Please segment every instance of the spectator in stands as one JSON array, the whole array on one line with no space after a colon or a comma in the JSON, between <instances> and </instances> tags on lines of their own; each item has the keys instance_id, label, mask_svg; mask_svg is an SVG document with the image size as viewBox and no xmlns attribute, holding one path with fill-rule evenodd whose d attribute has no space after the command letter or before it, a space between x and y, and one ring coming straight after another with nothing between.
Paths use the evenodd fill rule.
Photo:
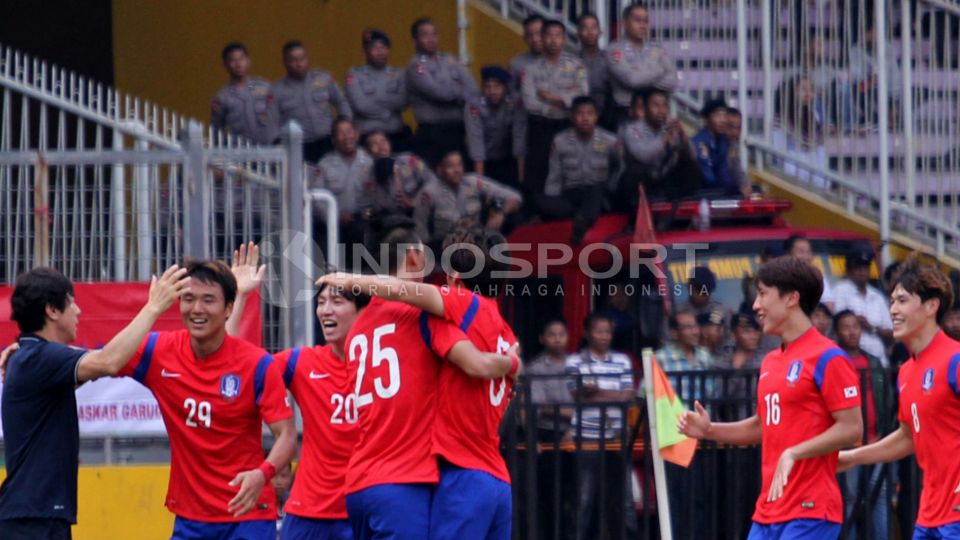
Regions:
<instances>
[{"instance_id":1,"label":"spectator in stands","mask_svg":"<svg viewBox=\"0 0 960 540\"><path fill-rule=\"evenodd\" d=\"M696 314L688 305L677 308L668 318L669 332L669 339L667 345L656 351L656 359L665 372L696 371L705 370L711 367L712 359L710 353L700 345L700 328L697 322ZM672 375L670 380L678 394L688 407L692 407L693 400L702 400L703 395L712 395L711 388L704 392L699 384L689 375L684 376Z\"/></svg>"},{"instance_id":2,"label":"spectator in stands","mask_svg":"<svg viewBox=\"0 0 960 540\"><path fill-rule=\"evenodd\" d=\"M952 339L960 342L960 306L954 305L947 310L943 317L941 327L946 334Z\"/></svg>"},{"instance_id":3,"label":"spectator in stands","mask_svg":"<svg viewBox=\"0 0 960 540\"><path fill-rule=\"evenodd\" d=\"M853 45L849 51L849 69L850 79L861 125L871 124L877 121L878 106L877 105L879 68L875 53L875 43L878 35L871 24L866 30L861 41ZM886 55L886 71L888 98L890 103L889 112L891 126L895 126L899 118L898 107L902 93L903 80L898 59L898 49L884 40L880 40Z\"/></svg>"},{"instance_id":4,"label":"spectator in stands","mask_svg":"<svg viewBox=\"0 0 960 540\"><path fill-rule=\"evenodd\" d=\"M691 144L679 120L669 118L669 94L663 90L654 89L641 93L635 93L632 98L633 107L637 111L636 118L623 125L620 130L619 138L623 146L626 165L625 172L619 186L620 199L632 215L636 210L637 186L643 185L648 198L652 200L676 200L694 195L701 187L701 174L695 158Z\"/></svg>"},{"instance_id":5,"label":"spectator in stands","mask_svg":"<svg viewBox=\"0 0 960 540\"><path fill-rule=\"evenodd\" d=\"M635 333L637 329L637 320L631 310L631 297L630 293L633 288L626 280L619 280L610 284L610 294L607 298L605 307L602 313L611 319L614 325L614 334L612 346L615 350L623 351L629 354L636 355L635 342Z\"/></svg>"},{"instance_id":6,"label":"spectator in stands","mask_svg":"<svg viewBox=\"0 0 960 540\"><path fill-rule=\"evenodd\" d=\"M741 188L744 197L748 198L752 196L752 188L745 167L740 158L740 147L742 135L742 114L739 109L732 107L727 107L727 121L726 134L729 141L728 156L728 166L737 183Z\"/></svg>"},{"instance_id":7,"label":"spectator in stands","mask_svg":"<svg viewBox=\"0 0 960 540\"><path fill-rule=\"evenodd\" d=\"M300 41L292 40L283 45L282 57L286 73L286 77L274 83L272 89L279 111L281 126L294 119L304 131L303 157L305 161L316 162L333 148L331 137L333 120L339 115L348 118L352 117L351 108L333 77L326 71L315 69L309 69L307 51Z\"/></svg>"},{"instance_id":8,"label":"spectator in stands","mask_svg":"<svg viewBox=\"0 0 960 540\"><path fill-rule=\"evenodd\" d=\"M279 115L269 82L262 78L249 76L250 57L245 46L238 42L231 42L224 47L221 54L224 67L229 74L229 84L217 93L211 104L211 125L216 128L249 140L257 144L266 145L274 144L279 138Z\"/></svg>"},{"instance_id":9,"label":"spectator in stands","mask_svg":"<svg viewBox=\"0 0 960 540\"><path fill-rule=\"evenodd\" d=\"M602 211L605 203L607 190L613 186L620 174L621 160L619 143L614 135L597 127L597 110L591 99L585 95L573 100L572 114L574 126L561 132L554 137L549 159L549 174L543 192L536 197L537 206L546 219L573 219L571 244L578 245Z\"/></svg>"},{"instance_id":10,"label":"spectator in stands","mask_svg":"<svg viewBox=\"0 0 960 540\"><path fill-rule=\"evenodd\" d=\"M472 75L456 58L448 54L438 52L438 34L436 26L429 18L420 18L414 22L411 28L411 34L415 42L416 53L406 69L406 80L409 102L418 125L414 140L414 152L423 158L432 166L436 166L444 155L454 150L466 155L463 107L478 95L478 89Z\"/></svg>"},{"instance_id":11,"label":"spectator in stands","mask_svg":"<svg viewBox=\"0 0 960 540\"><path fill-rule=\"evenodd\" d=\"M773 132L772 137L774 146L798 155L798 162L821 169L828 170L828 163L824 141L826 126L824 104L815 91L812 82L807 76L797 76L785 80L775 95L776 120L779 125ZM785 173L818 188L827 188L827 180L794 161L788 160L781 164Z\"/></svg>"},{"instance_id":12,"label":"spectator in stands","mask_svg":"<svg viewBox=\"0 0 960 540\"><path fill-rule=\"evenodd\" d=\"M515 94L520 94L523 77L524 72L528 66L541 57L543 53L543 38L542 34L544 19L541 15L534 14L526 17L522 22L523 32L523 39L528 48L527 52L522 53L516 56L510 61L509 68L509 72L511 76L511 89Z\"/></svg>"},{"instance_id":13,"label":"spectator in stands","mask_svg":"<svg viewBox=\"0 0 960 540\"><path fill-rule=\"evenodd\" d=\"M732 345L725 348L724 353L712 368L720 370L758 370L765 354L760 351L762 328L755 315L751 313L735 313L731 319ZM738 373L728 375L715 382L718 395L724 402L721 416L728 416L732 421L752 416L751 399L751 378L756 375Z\"/></svg>"},{"instance_id":14,"label":"spectator in stands","mask_svg":"<svg viewBox=\"0 0 960 540\"><path fill-rule=\"evenodd\" d=\"M372 172L375 185L372 189L376 192L373 203L374 212L383 213L400 213L411 216L417 195L422 188L434 175L427 165L417 156L409 152L393 153L391 141L383 131L374 131L368 134L366 141L366 149L374 161Z\"/></svg>"},{"instance_id":15,"label":"spectator in stands","mask_svg":"<svg viewBox=\"0 0 960 540\"><path fill-rule=\"evenodd\" d=\"M481 70L482 84L482 96L477 100L466 105L464 112L468 146L475 172L488 176L514 188L519 188L518 158L522 159L525 153L525 141L526 119L516 96L508 92L511 76L507 71L498 66L486 66Z\"/></svg>"},{"instance_id":16,"label":"spectator in stands","mask_svg":"<svg viewBox=\"0 0 960 540\"><path fill-rule=\"evenodd\" d=\"M833 337L834 315L828 306L822 302L816 306L811 314L811 321L816 329L823 335L829 337Z\"/></svg>"},{"instance_id":17,"label":"spectator in stands","mask_svg":"<svg viewBox=\"0 0 960 540\"><path fill-rule=\"evenodd\" d=\"M347 71L346 82L346 96L352 110L356 124L364 144L369 134L375 131L381 131L390 139L391 147L397 152L408 152L412 146L412 131L403 121L402 114L408 103L406 78L403 69L393 67L388 65L391 41L388 35L379 30L369 29L362 33L362 44L366 61L365 65L352 67Z\"/></svg>"},{"instance_id":18,"label":"spectator in stands","mask_svg":"<svg viewBox=\"0 0 960 540\"><path fill-rule=\"evenodd\" d=\"M476 173L465 174L462 154L457 151L448 151L442 158L436 169L436 176L423 187L414 208L414 218L420 238L433 248L440 248L443 240L457 225L471 226L484 226L489 230L500 230L507 214L515 213L520 207L521 197L518 192Z\"/></svg>"},{"instance_id":19,"label":"spectator in stands","mask_svg":"<svg viewBox=\"0 0 960 540\"><path fill-rule=\"evenodd\" d=\"M700 345L707 350L710 355L710 360L709 365L714 365L718 359L724 356L724 352L728 330L725 326L725 312L721 310L714 310L707 313L702 313L697 315L697 323L700 329Z\"/></svg>"},{"instance_id":20,"label":"spectator in stands","mask_svg":"<svg viewBox=\"0 0 960 540\"><path fill-rule=\"evenodd\" d=\"M881 430L878 421L878 412L885 415L891 410L892 404L887 403L886 376L879 358L863 351L860 347L862 330L858 316L850 310L842 310L833 318L833 328L837 343L852 361L860 376L861 393L864 397L865 415L864 428L865 444L875 442L886 430ZM887 484L883 479L883 467L877 466L873 467L857 466L847 471L844 486L847 495L845 499L846 515L851 517L856 504L861 503L873 492L877 484L883 481L877 500L869 508L867 514L872 528L869 537L884 540L888 538L887 517ZM857 538L856 527L857 522L851 519L852 525L848 537ZM869 474L868 478L862 479L863 474Z\"/></svg>"},{"instance_id":21,"label":"spectator in stands","mask_svg":"<svg viewBox=\"0 0 960 540\"><path fill-rule=\"evenodd\" d=\"M568 383L576 403L591 403L590 407L578 407L573 414L571 432L585 442L603 439L610 441L623 440L625 411L634 394L632 364L627 355L610 350L613 332L613 322L599 313L592 313L584 321L586 347L567 358L567 372L574 377ZM598 492L602 484L611 487L605 498L608 502L607 516L624 516L628 530L636 532L636 525L630 483L624 481L629 477L630 460L625 463L620 452L587 452L580 454L580 467L577 471L579 487L576 540L602 537L604 528L610 531L618 530L615 518L600 524L597 506L600 499ZM606 470L606 478L600 479L601 470Z\"/></svg>"},{"instance_id":22,"label":"spectator in stands","mask_svg":"<svg viewBox=\"0 0 960 540\"><path fill-rule=\"evenodd\" d=\"M846 266L847 278L838 282L833 289L836 311L850 310L857 315L863 329L860 346L866 352L880 359L884 366L887 366L886 343L892 341L892 324L887 300L884 294L869 284L870 272L874 257L872 252L858 252L847 255Z\"/></svg>"},{"instance_id":23,"label":"spectator in stands","mask_svg":"<svg viewBox=\"0 0 960 540\"><path fill-rule=\"evenodd\" d=\"M615 122L611 122L608 104L610 91L607 61L604 52L599 46L599 39L602 34L598 18L595 14L587 12L577 18L577 35L580 46L580 58L587 70L589 93L597 107L601 126L611 131L616 131L618 127Z\"/></svg>"},{"instance_id":24,"label":"spectator in stands","mask_svg":"<svg viewBox=\"0 0 960 540\"><path fill-rule=\"evenodd\" d=\"M677 84L676 64L659 45L649 43L649 11L643 4L635 3L624 8L622 17L625 36L611 43L606 51L607 60L614 104L614 113L618 123L626 121L633 93L654 88L670 92L674 90Z\"/></svg>"},{"instance_id":25,"label":"spectator in stands","mask_svg":"<svg viewBox=\"0 0 960 540\"><path fill-rule=\"evenodd\" d=\"M716 289L717 283L715 274L706 266L698 266L693 268L691 275L688 281L688 288L689 298L685 306L690 308L695 315L708 314L718 310L724 314L724 326L728 328L731 313L729 309L711 296Z\"/></svg>"},{"instance_id":26,"label":"spectator in stands","mask_svg":"<svg viewBox=\"0 0 960 540\"><path fill-rule=\"evenodd\" d=\"M543 326L539 336L539 341L544 350L530 362L525 371L531 376L530 381L531 400L537 408L538 419L537 423L538 440L545 443L559 442L568 433L573 412L568 382L565 376L568 339L568 333L565 321L561 318L549 319ZM566 405L558 408L554 406L559 404Z\"/></svg>"},{"instance_id":27,"label":"spectator in stands","mask_svg":"<svg viewBox=\"0 0 960 540\"><path fill-rule=\"evenodd\" d=\"M847 132L853 127L854 107L849 81L849 72L845 69L837 69L836 62L826 56L824 39L817 35L810 35L807 41L808 44L799 64L794 68L785 70L784 75L785 79L806 78L810 80L813 91L823 105L824 121L827 132L833 134L839 131Z\"/></svg>"},{"instance_id":28,"label":"spectator in stands","mask_svg":"<svg viewBox=\"0 0 960 540\"><path fill-rule=\"evenodd\" d=\"M750 195L744 192L745 186L738 185L737 178L729 166L730 141L727 137L727 107L725 101L721 98L708 100L701 110L701 116L704 120L705 125L691 140L696 154L702 177L702 190L720 196Z\"/></svg>"},{"instance_id":29,"label":"spectator in stands","mask_svg":"<svg viewBox=\"0 0 960 540\"><path fill-rule=\"evenodd\" d=\"M798 235L793 235L784 241L783 248L784 253L799 259L818 268L822 268L822 265L816 264L812 247L810 240L805 237ZM832 289L825 273L821 270L823 278L823 292L819 301L827 305L828 311L832 310L834 306L834 301ZM820 332L824 335L828 334Z\"/></svg>"},{"instance_id":30,"label":"spectator in stands","mask_svg":"<svg viewBox=\"0 0 960 540\"><path fill-rule=\"evenodd\" d=\"M578 58L564 51L566 43L566 31L562 22L554 20L544 21L542 28L544 54L528 65L524 72L522 84L522 102L527 115L527 152L523 182L525 193L534 196L541 193L548 173L547 166L551 145L555 136L569 126L571 107L576 97L588 94L588 82L586 68Z\"/></svg>"},{"instance_id":31,"label":"spectator in stands","mask_svg":"<svg viewBox=\"0 0 960 540\"><path fill-rule=\"evenodd\" d=\"M371 216L362 214L362 210L372 208L371 193L367 188L371 179L373 160L363 149L358 148L358 134L351 120L344 117L338 117L333 123L333 140L334 150L325 155L318 164L317 174L311 183L311 187L326 189L332 192L337 200L340 214L341 234L341 242L350 244L361 240L365 221ZM315 219L315 228L321 224L323 219ZM318 229L315 234L321 234Z\"/></svg>"}]
</instances>

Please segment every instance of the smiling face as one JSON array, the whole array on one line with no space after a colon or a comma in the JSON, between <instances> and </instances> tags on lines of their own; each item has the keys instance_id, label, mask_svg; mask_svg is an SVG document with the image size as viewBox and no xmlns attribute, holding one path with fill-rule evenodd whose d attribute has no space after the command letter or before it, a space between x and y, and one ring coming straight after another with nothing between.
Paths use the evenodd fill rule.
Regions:
<instances>
[{"instance_id":1,"label":"smiling face","mask_svg":"<svg viewBox=\"0 0 960 540\"><path fill-rule=\"evenodd\" d=\"M385 158L390 157L392 150L391 145L389 140L383 132L375 132L368 135L365 142L366 148L373 158Z\"/></svg>"},{"instance_id":2,"label":"smiling face","mask_svg":"<svg viewBox=\"0 0 960 540\"><path fill-rule=\"evenodd\" d=\"M226 304L223 290L219 284L204 281L194 278L191 282L189 291L181 296L179 306L182 320L192 339L200 343L220 338L225 332L226 322L232 312L233 304Z\"/></svg>"},{"instance_id":3,"label":"smiling face","mask_svg":"<svg viewBox=\"0 0 960 540\"><path fill-rule=\"evenodd\" d=\"M907 291L902 285L898 284L892 292L890 302L890 313L893 325L893 337L899 341L908 341L922 330L929 320L936 317L937 310L939 306L939 299L931 299L923 302L919 295Z\"/></svg>"},{"instance_id":4,"label":"smiling face","mask_svg":"<svg viewBox=\"0 0 960 540\"><path fill-rule=\"evenodd\" d=\"M789 317L789 309L797 304L799 300L799 293L795 291L783 294L775 287L767 286L761 282L757 284L758 292L753 307L762 326L763 333L769 335L781 335L783 327Z\"/></svg>"},{"instance_id":5,"label":"smiling face","mask_svg":"<svg viewBox=\"0 0 960 540\"><path fill-rule=\"evenodd\" d=\"M66 305L62 311L56 309L49 305L47 307L48 316L51 323L55 326L57 334L63 343L69 343L76 340L77 330L81 310L77 304L73 295L67 295Z\"/></svg>"},{"instance_id":6,"label":"smiling face","mask_svg":"<svg viewBox=\"0 0 960 540\"><path fill-rule=\"evenodd\" d=\"M347 335L358 314L357 306L354 302L339 294L331 287L326 287L318 294L318 305L316 314L322 330L326 343L331 344L342 350Z\"/></svg>"}]
</instances>

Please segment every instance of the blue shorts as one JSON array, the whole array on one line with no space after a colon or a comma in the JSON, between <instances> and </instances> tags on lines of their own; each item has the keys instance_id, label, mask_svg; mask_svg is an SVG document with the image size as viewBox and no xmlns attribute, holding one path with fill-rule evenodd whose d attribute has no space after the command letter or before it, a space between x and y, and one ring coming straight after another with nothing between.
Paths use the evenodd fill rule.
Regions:
<instances>
[{"instance_id":1,"label":"blue shorts","mask_svg":"<svg viewBox=\"0 0 960 540\"><path fill-rule=\"evenodd\" d=\"M175 521L171 540L276 540L276 520L256 520L220 523L195 521L177 516Z\"/></svg>"},{"instance_id":2,"label":"blue shorts","mask_svg":"<svg viewBox=\"0 0 960 540\"><path fill-rule=\"evenodd\" d=\"M512 499L511 486L486 472L446 465L441 468L440 481L434 493L430 523L430 540L510 540L512 520Z\"/></svg>"},{"instance_id":3,"label":"blue shorts","mask_svg":"<svg viewBox=\"0 0 960 540\"><path fill-rule=\"evenodd\" d=\"M279 540L353 540L353 534L348 520L320 519L302 517L287 513L284 517Z\"/></svg>"},{"instance_id":4,"label":"blue shorts","mask_svg":"<svg viewBox=\"0 0 960 540\"><path fill-rule=\"evenodd\" d=\"M429 484L384 484L370 487L346 496L346 500L349 519L355 540L423 540L429 536L430 510L433 486Z\"/></svg>"},{"instance_id":5,"label":"blue shorts","mask_svg":"<svg viewBox=\"0 0 960 540\"><path fill-rule=\"evenodd\" d=\"M780 523L764 524L753 522L747 540L812 540L837 539L841 531L841 524L824 520L808 519L796 519Z\"/></svg>"},{"instance_id":6,"label":"blue shorts","mask_svg":"<svg viewBox=\"0 0 960 540\"><path fill-rule=\"evenodd\" d=\"M929 528L918 525L914 527L913 540L960 540L960 522L956 522Z\"/></svg>"}]
</instances>

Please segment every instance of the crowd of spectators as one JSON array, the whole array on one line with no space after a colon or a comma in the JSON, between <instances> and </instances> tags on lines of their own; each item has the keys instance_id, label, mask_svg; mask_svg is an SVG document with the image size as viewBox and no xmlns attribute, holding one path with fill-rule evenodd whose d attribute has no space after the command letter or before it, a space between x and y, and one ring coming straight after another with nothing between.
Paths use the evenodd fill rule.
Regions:
<instances>
[{"instance_id":1,"label":"crowd of spectators","mask_svg":"<svg viewBox=\"0 0 960 540\"><path fill-rule=\"evenodd\" d=\"M750 188L738 156L740 115L720 100L710 101L703 110L704 129L691 139L677 120L669 117L669 96L678 83L675 62L650 38L649 8L635 3L623 9L623 34L604 50L599 47L601 28L596 16L586 12L577 21L578 48L569 47L565 24L533 14L523 21L525 52L498 65L482 66L480 86L456 57L439 50L438 26L427 17L414 21L410 32L417 52L404 67L390 66L391 38L380 30L368 29L360 36L366 64L348 69L342 88L330 72L310 67L308 51L301 41L292 40L281 47L286 76L274 84L250 74L251 58L243 43L228 43L221 55L230 82L212 99L211 120L215 127L262 145L279 142L280 128L293 119L303 128L305 160L316 168L309 178L310 187L329 189L338 198L344 243L358 239L368 218L389 212L410 214L429 238L440 238L451 223L472 223L494 229L509 228L525 219L572 219L571 243L578 245L599 215L609 211L635 212L639 185L645 187L649 197L671 199L750 195ZM414 131L404 122L404 112L409 108L417 125Z\"/></svg>"}]
</instances>

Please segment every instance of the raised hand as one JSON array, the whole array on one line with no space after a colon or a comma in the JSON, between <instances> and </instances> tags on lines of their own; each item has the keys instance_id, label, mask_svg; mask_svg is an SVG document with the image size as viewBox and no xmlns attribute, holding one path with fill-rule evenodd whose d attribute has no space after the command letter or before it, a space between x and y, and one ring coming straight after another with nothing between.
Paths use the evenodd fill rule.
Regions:
<instances>
[{"instance_id":1,"label":"raised hand","mask_svg":"<svg viewBox=\"0 0 960 540\"><path fill-rule=\"evenodd\" d=\"M707 437L711 427L711 422L709 414L698 401L694 402L695 411L687 411L678 418L677 427L678 431L687 436L692 438L701 439Z\"/></svg>"},{"instance_id":2,"label":"raised hand","mask_svg":"<svg viewBox=\"0 0 960 540\"><path fill-rule=\"evenodd\" d=\"M152 278L149 292L148 303L157 313L162 313L168 310L176 299L189 290L190 277L186 277L187 269L181 268L177 265L171 265L158 279L155 275Z\"/></svg>"},{"instance_id":3,"label":"raised hand","mask_svg":"<svg viewBox=\"0 0 960 540\"><path fill-rule=\"evenodd\" d=\"M262 265L258 266L259 258L259 247L251 241L247 244L242 244L233 254L233 262L231 270L237 282L237 293L240 295L245 295L259 289L265 274L266 266Z\"/></svg>"}]
</instances>

